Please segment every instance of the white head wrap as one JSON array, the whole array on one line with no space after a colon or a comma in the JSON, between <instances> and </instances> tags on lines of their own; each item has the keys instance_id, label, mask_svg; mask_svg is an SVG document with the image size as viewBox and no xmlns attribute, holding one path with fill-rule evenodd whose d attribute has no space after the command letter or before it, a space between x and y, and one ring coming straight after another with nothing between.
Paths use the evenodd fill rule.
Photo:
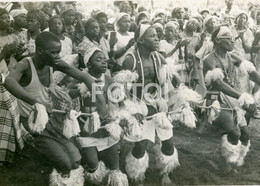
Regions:
<instances>
[{"instance_id":1,"label":"white head wrap","mask_svg":"<svg viewBox=\"0 0 260 186\"><path fill-rule=\"evenodd\" d=\"M96 50L97 51L101 51L101 52L103 51L96 47L93 48L90 48L89 50L85 52L84 56L84 60L85 66L89 61L89 60Z\"/></svg>"},{"instance_id":2,"label":"white head wrap","mask_svg":"<svg viewBox=\"0 0 260 186\"><path fill-rule=\"evenodd\" d=\"M115 22L116 27L119 20L120 22L120 18L121 19L125 16L129 16L130 18L130 15L126 13L122 12L118 14L117 15Z\"/></svg>"},{"instance_id":3,"label":"white head wrap","mask_svg":"<svg viewBox=\"0 0 260 186\"><path fill-rule=\"evenodd\" d=\"M175 30L178 29L179 29L179 24L175 21L171 21L167 22L167 24L165 26L165 28L169 27L173 27Z\"/></svg>"},{"instance_id":4,"label":"white head wrap","mask_svg":"<svg viewBox=\"0 0 260 186\"><path fill-rule=\"evenodd\" d=\"M165 15L166 13L164 12L167 12L163 9L156 9L153 17L156 18L160 13L161 15L161 13Z\"/></svg>"},{"instance_id":5,"label":"white head wrap","mask_svg":"<svg viewBox=\"0 0 260 186\"><path fill-rule=\"evenodd\" d=\"M153 24L153 27L156 28L161 28L163 31L163 25L160 23L157 23Z\"/></svg>"},{"instance_id":6,"label":"white head wrap","mask_svg":"<svg viewBox=\"0 0 260 186\"><path fill-rule=\"evenodd\" d=\"M204 19L203 23L203 27L204 31L206 28L206 24L212 19L217 19L217 17L215 16L208 16Z\"/></svg>"},{"instance_id":7,"label":"white head wrap","mask_svg":"<svg viewBox=\"0 0 260 186\"><path fill-rule=\"evenodd\" d=\"M15 9L13 10L8 14L14 18L22 14L27 14L27 10L25 9Z\"/></svg>"},{"instance_id":8,"label":"white head wrap","mask_svg":"<svg viewBox=\"0 0 260 186\"><path fill-rule=\"evenodd\" d=\"M232 35L232 33L230 29L228 29L230 28L226 26L222 26L221 28L220 26L220 29L216 37L214 38L217 39L221 37L221 36L228 35Z\"/></svg>"},{"instance_id":9,"label":"white head wrap","mask_svg":"<svg viewBox=\"0 0 260 186\"><path fill-rule=\"evenodd\" d=\"M146 24L140 24L140 33L138 39L140 39L144 34L151 26L152 25Z\"/></svg>"},{"instance_id":10,"label":"white head wrap","mask_svg":"<svg viewBox=\"0 0 260 186\"><path fill-rule=\"evenodd\" d=\"M119 29L118 26L118 22L125 16L129 16L130 18L130 15L126 13L122 12L118 14L117 15L116 19L114 23L114 27L116 31Z\"/></svg>"}]
</instances>

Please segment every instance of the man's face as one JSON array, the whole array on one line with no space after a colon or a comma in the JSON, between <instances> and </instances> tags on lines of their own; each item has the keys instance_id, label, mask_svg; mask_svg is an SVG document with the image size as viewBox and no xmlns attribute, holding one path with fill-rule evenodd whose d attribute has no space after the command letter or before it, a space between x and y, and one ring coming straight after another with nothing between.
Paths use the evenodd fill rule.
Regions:
<instances>
[{"instance_id":1,"label":"man's face","mask_svg":"<svg viewBox=\"0 0 260 186\"><path fill-rule=\"evenodd\" d=\"M26 14L22 13L24 14L21 14L19 15L14 18L15 24L21 27L22 28L26 28L27 27Z\"/></svg>"},{"instance_id":2,"label":"man's face","mask_svg":"<svg viewBox=\"0 0 260 186\"><path fill-rule=\"evenodd\" d=\"M61 43L59 42L53 41L49 43L48 42L48 47L46 47L46 46L42 48L40 54L39 52L40 60L44 61L46 65L53 66L54 66L54 64L60 60L60 56L59 54L61 50Z\"/></svg>"},{"instance_id":3,"label":"man's face","mask_svg":"<svg viewBox=\"0 0 260 186\"><path fill-rule=\"evenodd\" d=\"M151 51L155 51L159 49L159 41L156 30L153 28L148 28L144 34L142 38L142 43L145 47Z\"/></svg>"},{"instance_id":4,"label":"man's face","mask_svg":"<svg viewBox=\"0 0 260 186\"><path fill-rule=\"evenodd\" d=\"M218 41L219 45L223 50L228 51L232 51L234 47L234 42L233 37L231 33L227 33L227 34L222 35L224 36L219 37Z\"/></svg>"}]
</instances>

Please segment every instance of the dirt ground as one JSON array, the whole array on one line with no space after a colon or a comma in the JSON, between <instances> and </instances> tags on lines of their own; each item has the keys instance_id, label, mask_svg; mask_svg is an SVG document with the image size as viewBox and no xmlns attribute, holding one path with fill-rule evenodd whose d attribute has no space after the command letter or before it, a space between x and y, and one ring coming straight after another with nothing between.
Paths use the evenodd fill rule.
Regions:
<instances>
[{"instance_id":1,"label":"dirt ground","mask_svg":"<svg viewBox=\"0 0 260 186\"><path fill-rule=\"evenodd\" d=\"M252 120L250 124L250 130L252 135L250 152L249 153L245 160L245 164L238 170L238 173L232 173L228 175L223 173L222 165L220 155L220 140L221 134L209 127L203 130L202 134L200 134L194 129L188 129L184 127L174 127L174 137L175 145L178 150L179 155L179 159L181 166L177 168L174 172L169 175L174 184L172 185L227 185L231 184L236 185L260 185L260 160L259 156L260 152L260 124L259 120ZM11 166L0 169L0 186L43 186L48 185L48 171L41 166L30 156L32 152L30 148L26 148L19 159L15 166ZM158 178L158 170L155 169L154 156L154 146L151 142L148 151L150 158L150 167L146 173L146 180L145 185L150 186L155 186L159 185ZM124 157L130 150L133 144L123 141L121 144L121 159L122 171L124 166Z\"/></svg>"}]
</instances>

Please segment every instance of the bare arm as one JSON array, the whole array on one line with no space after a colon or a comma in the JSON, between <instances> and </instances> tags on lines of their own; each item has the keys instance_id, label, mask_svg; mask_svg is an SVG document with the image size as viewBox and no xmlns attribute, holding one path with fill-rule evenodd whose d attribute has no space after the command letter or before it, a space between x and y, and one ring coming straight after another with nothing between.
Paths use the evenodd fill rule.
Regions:
<instances>
[{"instance_id":1,"label":"bare arm","mask_svg":"<svg viewBox=\"0 0 260 186\"><path fill-rule=\"evenodd\" d=\"M259 52L260 48L260 46L258 44L260 40L260 33L258 33L260 32L256 33L255 38L252 45L252 52L255 53Z\"/></svg>"},{"instance_id":2,"label":"bare arm","mask_svg":"<svg viewBox=\"0 0 260 186\"><path fill-rule=\"evenodd\" d=\"M96 83L95 82L90 76L87 72L83 72L69 65L65 62L59 59L58 64L55 65L55 69L60 71L82 82L87 86L90 91L92 90L92 85ZM103 95L97 94L96 93L97 103L97 110L101 118L105 118L105 117L107 114L106 101Z\"/></svg>"},{"instance_id":3,"label":"bare arm","mask_svg":"<svg viewBox=\"0 0 260 186\"><path fill-rule=\"evenodd\" d=\"M124 70L128 70L132 71L134 66L134 60L132 56L128 55L128 57L127 55L122 64L122 69Z\"/></svg>"},{"instance_id":4,"label":"bare arm","mask_svg":"<svg viewBox=\"0 0 260 186\"><path fill-rule=\"evenodd\" d=\"M115 59L117 59L121 57L126 53L129 48L135 44L135 41L133 37L132 39L130 39L127 45L121 49L120 49L116 51L115 52Z\"/></svg>"},{"instance_id":5,"label":"bare arm","mask_svg":"<svg viewBox=\"0 0 260 186\"><path fill-rule=\"evenodd\" d=\"M19 99L20 99L32 105L36 103L36 100L31 97L24 89L19 83L22 77L29 68L29 63L25 62L19 62L21 63L17 63L14 69L7 77L4 83L5 88L13 95Z\"/></svg>"}]
</instances>

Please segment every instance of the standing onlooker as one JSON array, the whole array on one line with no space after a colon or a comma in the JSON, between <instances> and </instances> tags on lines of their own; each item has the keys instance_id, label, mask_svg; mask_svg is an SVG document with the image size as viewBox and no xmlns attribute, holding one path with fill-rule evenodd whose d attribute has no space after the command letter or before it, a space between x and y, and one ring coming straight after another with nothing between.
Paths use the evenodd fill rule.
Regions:
<instances>
[{"instance_id":1,"label":"standing onlooker","mask_svg":"<svg viewBox=\"0 0 260 186\"><path fill-rule=\"evenodd\" d=\"M131 23L129 14L125 13L119 13L116 20L115 25L117 28L116 36L117 38L117 42L115 46L115 56L117 63L117 64L122 65L122 63L128 50L133 46L135 42L134 37L134 33L129 31Z\"/></svg>"},{"instance_id":2,"label":"standing onlooker","mask_svg":"<svg viewBox=\"0 0 260 186\"><path fill-rule=\"evenodd\" d=\"M239 56L246 59L251 61L251 50L254 38L254 36L251 30L249 29L248 24L248 15L245 13L241 13L237 15L235 21L235 26L231 27L232 34L235 40L234 43L234 48L233 52Z\"/></svg>"},{"instance_id":3,"label":"standing onlooker","mask_svg":"<svg viewBox=\"0 0 260 186\"><path fill-rule=\"evenodd\" d=\"M19 42L25 44L26 51L23 54L24 57L33 55L35 52L35 40L36 38L41 32L42 25L45 24L45 14L40 10L32 10L27 13L27 28L29 28L25 31L22 31L18 36Z\"/></svg>"}]
</instances>

